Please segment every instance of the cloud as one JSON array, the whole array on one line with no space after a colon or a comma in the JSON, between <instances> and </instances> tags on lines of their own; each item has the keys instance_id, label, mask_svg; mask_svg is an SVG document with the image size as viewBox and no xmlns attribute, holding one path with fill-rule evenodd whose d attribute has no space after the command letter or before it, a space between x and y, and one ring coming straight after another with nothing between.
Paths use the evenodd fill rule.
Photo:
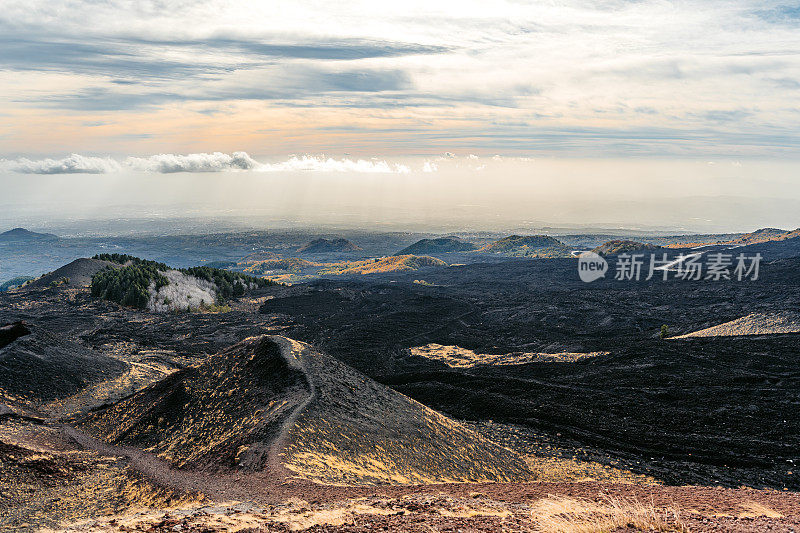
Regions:
<instances>
[{"instance_id":1,"label":"cloud","mask_svg":"<svg viewBox=\"0 0 800 533\"><path fill-rule=\"evenodd\" d=\"M252 170L261 166L245 152L235 152L231 155L218 152L212 153L198 153L185 155L165 154L154 155L146 158L128 157L125 162L126 166L135 170L162 173L193 172L216 172L232 170Z\"/></svg>"},{"instance_id":2,"label":"cloud","mask_svg":"<svg viewBox=\"0 0 800 533\"><path fill-rule=\"evenodd\" d=\"M0 161L0 168L7 168L15 172L29 174L74 174L78 173L93 174L100 174L118 171L120 167L119 163L110 158L92 157L83 156L78 154L73 154L62 159L54 159L32 160L24 158L13 161Z\"/></svg>"},{"instance_id":3,"label":"cloud","mask_svg":"<svg viewBox=\"0 0 800 533\"><path fill-rule=\"evenodd\" d=\"M297 171L326 172L386 173L395 173L404 174L410 172L410 168L406 165L395 163L389 163L383 160L359 160L326 158L325 156L315 156L305 155L300 157L294 156L283 162L262 165L255 170L264 172Z\"/></svg>"},{"instance_id":4,"label":"cloud","mask_svg":"<svg viewBox=\"0 0 800 533\"><path fill-rule=\"evenodd\" d=\"M175 154L160 154L147 157L128 157L121 163L109 157L89 157L73 154L62 159L52 159L32 160L25 158L14 160L0 160L0 170L8 170L19 173L40 174L73 174L77 173L98 174L117 172L124 170L157 173L246 171L275 172L333 172L403 174L412 172L409 166L379 159L338 159L322 156L292 156L283 161L263 164L255 160L245 152L240 151L227 154L220 152L179 155ZM435 164L425 165L428 172L437 170Z\"/></svg>"},{"instance_id":5,"label":"cloud","mask_svg":"<svg viewBox=\"0 0 800 533\"><path fill-rule=\"evenodd\" d=\"M115 83L114 87L88 87L61 94L32 94L23 96L17 101L64 109L90 111L109 111L139 109L163 106L168 103L197 101L210 102L245 100L254 101L291 102L292 106L301 105L333 105L331 100L342 99L341 105L351 107L358 104L352 101L358 95L365 95L369 106L400 105L398 93L413 86L407 73L402 70L364 68L335 71L324 67L300 65L279 65L257 71L257 75L233 84L197 85L172 92L159 89L150 89L145 85L133 88ZM388 102L382 101L380 94L388 91L392 99ZM269 84L264 83L264 78L269 78Z\"/></svg>"},{"instance_id":6,"label":"cloud","mask_svg":"<svg viewBox=\"0 0 800 533\"><path fill-rule=\"evenodd\" d=\"M438 54L448 52L451 48L444 46L435 46L389 41L368 40L355 38L322 41L308 40L299 43L275 42L253 39L212 37L198 40L141 40L140 43L162 47L182 47L212 50L216 53L222 51L240 54L245 53L253 57L263 56L271 58L298 59L344 60Z\"/></svg>"},{"instance_id":7,"label":"cloud","mask_svg":"<svg viewBox=\"0 0 800 533\"><path fill-rule=\"evenodd\" d=\"M440 54L448 52L449 47L397 42L356 39L342 39L330 41L308 40L297 42L268 42L256 39L210 37L205 39L185 40L152 40L120 37L112 38L93 37L89 39L67 35L51 38L51 32L39 34L34 30L20 33L0 19L0 68L15 71L49 71L140 79L184 79L188 76L207 78L236 70L256 69L274 63L275 59L334 61ZM114 83L126 83L122 80Z\"/></svg>"},{"instance_id":8,"label":"cloud","mask_svg":"<svg viewBox=\"0 0 800 533\"><path fill-rule=\"evenodd\" d=\"M177 61L173 59L146 54L142 49L124 43L95 40L90 43L83 41L67 39L62 40L34 39L5 35L0 38L0 45L3 51L0 55L0 66L3 70L16 71L44 71L106 76L122 76L140 79L182 79L188 76L207 75L230 69L218 64L206 64L188 61Z\"/></svg>"},{"instance_id":9,"label":"cloud","mask_svg":"<svg viewBox=\"0 0 800 533\"><path fill-rule=\"evenodd\" d=\"M800 18L800 5L783 5L770 9L764 9L755 11L755 15L764 20L769 22L776 23L795 24Z\"/></svg>"}]
</instances>

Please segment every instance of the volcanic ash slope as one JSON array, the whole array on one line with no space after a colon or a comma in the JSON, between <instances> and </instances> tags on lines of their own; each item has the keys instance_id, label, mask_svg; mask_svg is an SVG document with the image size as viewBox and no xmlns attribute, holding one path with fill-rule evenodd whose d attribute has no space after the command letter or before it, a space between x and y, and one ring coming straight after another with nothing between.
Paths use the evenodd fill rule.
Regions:
<instances>
[{"instance_id":1,"label":"volcanic ash slope","mask_svg":"<svg viewBox=\"0 0 800 533\"><path fill-rule=\"evenodd\" d=\"M735 320L672 338L677 339L699 337L720 337L754 335L765 335L795 333L800 333L800 313L786 311L770 313L753 313Z\"/></svg>"},{"instance_id":2,"label":"volcanic ash slope","mask_svg":"<svg viewBox=\"0 0 800 533\"><path fill-rule=\"evenodd\" d=\"M211 357L199 365L180 371L124 400L91 414L80 422L83 429L110 442L141 447L180 466L216 470L235 468L252 471L283 467L298 476L326 483L362 484L532 480L533 475L520 456L485 439L452 420L376 382L312 347L283 337L252 337Z\"/></svg>"}]
</instances>

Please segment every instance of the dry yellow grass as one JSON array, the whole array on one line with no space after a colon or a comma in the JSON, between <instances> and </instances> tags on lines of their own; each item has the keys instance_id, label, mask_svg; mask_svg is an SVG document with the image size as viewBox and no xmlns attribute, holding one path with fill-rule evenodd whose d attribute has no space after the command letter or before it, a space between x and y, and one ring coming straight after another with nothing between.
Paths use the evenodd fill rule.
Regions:
<instances>
[{"instance_id":1,"label":"dry yellow grass","mask_svg":"<svg viewBox=\"0 0 800 533\"><path fill-rule=\"evenodd\" d=\"M658 508L635 500L610 498L602 502L595 502L583 499L551 496L537 502L531 512L531 517L538 530L548 533L600 533L615 530L619 528L633 528L638 531L677 532L689 532L688 527L681 521L679 510L672 508Z\"/></svg>"},{"instance_id":2,"label":"dry yellow grass","mask_svg":"<svg viewBox=\"0 0 800 533\"><path fill-rule=\"evenodd\" d=\"M595 352L581 353L567 352L551 353L515 352L504 354L481 354L468 349L453 345L442 345L433 343L422 346L413 347L408 350L412 357L423 357L435 361L439 361L453 368L472 368L479 365L496 365L501 366L523 364L535 362L573 362L609 354L609 352Z\"/></svg>"},{"instance_id":3,"label":"dry yellow grass","mask_svg":"<svg viewBox=\"0 0 800 533\"><path fill-rule=\"evenodd\" d=\"M744 510L738 514L738 518L753 518L757 517L782 518L782 514L758 502L751 501L740 504L738 506Z\"/></svg>"},{"instance_id":4,"label":"dry yellow grass","mask_svg":"<svg viewBox=\"0 0 800 533\"><path fill-rule=\"evenodd\" d=\"M402 255L404 256L393 256L374 260L354 261L328 264L319 274L338 275L369 274L408 271L413 271L425 267L443 267L448 265L445 262L432 257L426 256Z\"/></svg>"}]
</instances>

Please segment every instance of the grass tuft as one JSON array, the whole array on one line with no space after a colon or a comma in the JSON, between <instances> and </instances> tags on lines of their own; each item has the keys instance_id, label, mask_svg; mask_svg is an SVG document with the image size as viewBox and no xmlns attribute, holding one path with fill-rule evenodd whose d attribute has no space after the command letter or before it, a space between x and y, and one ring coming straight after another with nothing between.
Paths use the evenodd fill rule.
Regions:
<instances>
[{"instance_id":1,"label":"grass tuft","mask_svg":"<svg viewBox=\"0 0 800 533\"><path fill-rule=\"evenodd\" d=\"M539 530L548 533L599 533L615 531L621 528L633 529L637 531L678 532L689 532L688 528L681 519L679 511L674 508L657 508L653 505L647 505L637 500L609 498L601 502L563 497L551 496L536 503L532 512L532 518Z\"/></svg>"}]
</instances>

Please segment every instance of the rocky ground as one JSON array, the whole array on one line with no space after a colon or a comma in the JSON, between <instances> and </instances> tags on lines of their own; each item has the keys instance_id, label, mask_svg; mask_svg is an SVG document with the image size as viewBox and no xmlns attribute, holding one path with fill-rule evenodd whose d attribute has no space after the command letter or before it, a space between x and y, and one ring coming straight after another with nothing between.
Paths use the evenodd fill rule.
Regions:
<instances>
[{"instance_id":1,"label":"rocky ground","mask_svg":"<svg viewBox=\"0 0 800 533\"><path fill-rule=\"evenodd\" d=\"M581 284L575 277L574 264L552 259L437 269L424 274L427 284L415 283L420 273L265 289L233 303L228 313L148 313L90 299L86 289L62 285L0 295L0 326L23 321L27 332L2 333L0 395L0 526L24 532L41 528L114 531L339 530L446 530L622 531L636 529L711 531L797 531L800 518L797 475L800 340L796 334L663 340L658 337L663 323L673 336L700 330L756 313L791 311L797 300L800 270L795 259L764 265L762 280L751 284L666 282ZM154 442L112 438L110 443L86 433L78 421L111 409L145 387L172 377L251 336L279 334L302 341L459 422L468 430L522 458L538 482L401 485L368 485L307 471L225 468L212 471L205 464L175 461ZM522 354L597 353L577 360L458 367L412 354L408 349L433 343L489 355ZM307 411L330 425L298 425L315 431L297 433L290 454L302 457L304 442L326 442L362 389L350 379L336 381L334 372L319 384L336 389L341 403ZM325 364L315 374L325 376Z\"/></svg>"}]
</instances>

